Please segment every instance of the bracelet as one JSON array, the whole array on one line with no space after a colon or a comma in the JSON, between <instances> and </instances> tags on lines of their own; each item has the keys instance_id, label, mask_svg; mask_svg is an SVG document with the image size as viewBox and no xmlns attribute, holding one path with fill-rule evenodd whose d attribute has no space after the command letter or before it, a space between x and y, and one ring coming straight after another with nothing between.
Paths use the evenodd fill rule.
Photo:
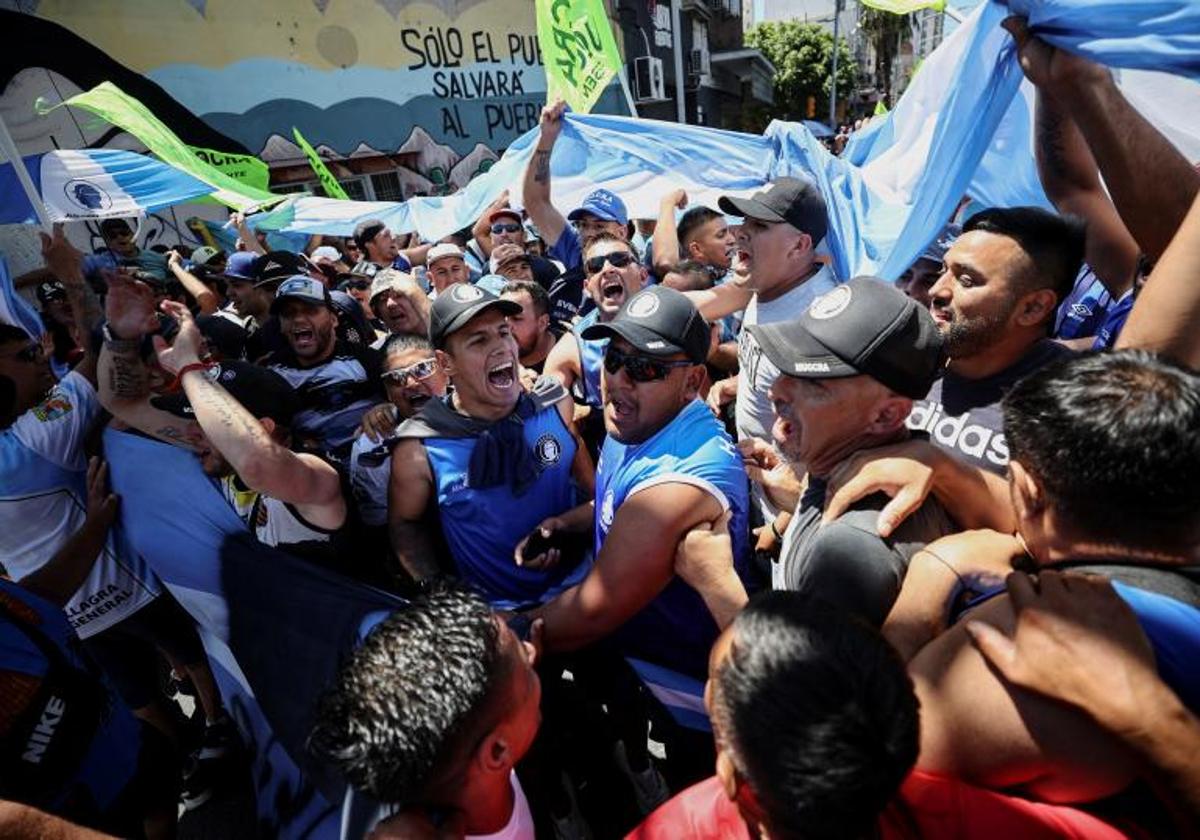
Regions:
<instances>
[{"instance_id":1,"label":"bracelet","mask_svg":"<svg viewBox=\"0 0 1200 840\"><path fill-rule=\"evenodd\" d=\"M778 530L775 519L771 521L770 526L772 532L776 539L782 542L784 539L784 535Z\"/></svg>"},{"instance_id":2,"label":"bracelet","mask_svg":"<svg viewBox=\"0 0 1200 840\"><path fill-rule=\"evenodd\" d=\"M164 390L170 393L175 393L181 390L183 377L189 372L198 371L206 371L217 366L215 362L206 362L198 361L184 366L178 371L174 379Z\"/></svg>"},{"instance_id":3,"label":"bracelet","mask_svg":"<svg viewBox=\"0 0 1200 840\"><path fill-rule=\"evenodd\" d=\"M101 326L101 332L104 343L114 354L124 354L139 353L141 345L141 339L122 339L115 336L111 331L107 322Z\"/></svg>"}]
</instances>

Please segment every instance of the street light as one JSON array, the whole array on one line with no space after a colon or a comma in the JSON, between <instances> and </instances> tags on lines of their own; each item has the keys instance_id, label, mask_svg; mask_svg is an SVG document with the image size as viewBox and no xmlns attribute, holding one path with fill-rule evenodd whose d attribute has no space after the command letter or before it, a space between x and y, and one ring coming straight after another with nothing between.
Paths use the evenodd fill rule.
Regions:
<instances>
[{"instance_id":1,"label":"street light","mask_svg":"<svg viewBox=\"0 0 1200 840\"><path fill-rule=\"evenodd\" d=\"M829 115L829 127L836 132L836 111L838 56L838 42L840 15L843 9L843 0L835 0L833 35L833 46L831 91Z\"/></svg>"}]
</instances>

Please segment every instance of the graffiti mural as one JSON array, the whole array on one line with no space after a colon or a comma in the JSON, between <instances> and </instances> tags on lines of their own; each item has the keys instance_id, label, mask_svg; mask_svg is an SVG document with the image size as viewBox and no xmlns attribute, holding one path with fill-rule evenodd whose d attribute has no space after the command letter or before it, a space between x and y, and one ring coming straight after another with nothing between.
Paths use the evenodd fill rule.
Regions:
<instances>
[{"instance_id":1,"label":"graffiti mural","mask_svg":"<svg viewBox=\"0 0 1200 840\"><path fill-rule=\"evenodd\" d=\"M189 144L231 152L250 152L272 165L274 184L303 181L304 155L291 141L293 125L315 146L339 180L348 179L364 185L352 197L396 200L416 194L450 192L487 168L513 139L536 125L547 86L538 48L533 0L105 0L0 0L0 22L13 49L0 58L0 110L26 130L17 139L25 153L52 148L28 111L32 94L54 101L107 79L141 100ZM113 137L94 136L72 116L81 143L57 143L64 147L107 144ZM619 93L614 84L596 110L618 110ZM14 83L22 90L13 104Z\"/></svg>"}]
</instances>

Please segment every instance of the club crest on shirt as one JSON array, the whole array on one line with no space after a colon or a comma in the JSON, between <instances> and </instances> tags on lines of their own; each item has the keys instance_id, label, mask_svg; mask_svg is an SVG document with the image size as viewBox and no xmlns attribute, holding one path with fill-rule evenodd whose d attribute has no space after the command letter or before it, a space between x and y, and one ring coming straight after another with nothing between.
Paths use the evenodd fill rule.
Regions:
<instances>
[{"instance_id":1,"label":"club crest on shirt","mask_svg":"<svg viewBox=\"0 0 1200 840\"><path fill-rule=\"evenodd\" d=\"M534 454L540 464L544 467L548 467L558 463L562 453L562 447L558 440L553 434L547 433L538 438L534 446Z\"/></svg>"},{"instance_id":2,"label":"club crest on shirt","mask_svg":"<svg viewBox=\"0 0 1200 840\"><path fill-rule=\"evenodd\" d=\"M70 413L73 409L71 402L63 395L56 390L44 401L32 410L34 415L40 422L50 422L60 419Z\"/></svg>"},{"instance_id":3,"label":"club crest on shirt","mask_svg":"<svg viewBox=\"0 0 1200 840\"><path fill-rule=\"evenodd\" d=\"M612 525L614 514L614 502L613 493L611 490L606 493L601 506L600 517L601 526L606 530Z\"/></svg>"}]
</instances>

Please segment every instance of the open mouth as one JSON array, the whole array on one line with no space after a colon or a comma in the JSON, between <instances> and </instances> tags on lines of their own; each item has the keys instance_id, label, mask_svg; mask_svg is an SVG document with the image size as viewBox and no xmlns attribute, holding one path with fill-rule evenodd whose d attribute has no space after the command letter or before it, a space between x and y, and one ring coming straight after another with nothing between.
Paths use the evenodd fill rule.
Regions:
<instances>
[{"instance_id":1,"label":"open mouth","mask_svg":"<svg viewBox=\"0 0 1200 840\"><path fill-rule=\"evenodd\" d=\"M313 330L308 328L297 328L292 331L292 337L294 345L300 347L312 346L315 342L315 334Z\"/></svg>"},{"instance_id":2,"label":"open mouth","mask_svg":"<svg viewBox=\"0 0 1200 840\"><path fill-rule=\"evenodd\" d=\"M407 394L407 400L414 411L418 410L431 399L430 395L425 393L418 393Z\"/></svg>"},{"instance_id":3,"label":"open mouth","mask_svg":"<svg viewBox=\"0 0 1200 840\"><path fill-rule=\"evenodd\" d=\"M601 284L601 294L604 301L611 303L618 303L622 301L624 297L625 291L623 284L618 280L603 280Z\"/></svg>"},{"instance_id":4,"label":"open mouth","mask_svg":"<svg viewBox=\"0 0 1200 840\"><path fill-rule=\"evenodd\" d=\"M505 390L511 388L516 380L516 374L515 365L511 362L506 362L494 366L489 369L487 373L488 384L498 389Z\"/></svg>"},{"instance_id":5,"label":"open mouth","mask_svg":"<svg viewBox=\"0 0 1200 840\"><path fill-rule=\"evenodd\" d=\"M622 420L627 419L633 416L635 408L633 404L622 398L614 397L610 397L608 403L613 413L615 419Z\"/></svg>"}]
</instances>

